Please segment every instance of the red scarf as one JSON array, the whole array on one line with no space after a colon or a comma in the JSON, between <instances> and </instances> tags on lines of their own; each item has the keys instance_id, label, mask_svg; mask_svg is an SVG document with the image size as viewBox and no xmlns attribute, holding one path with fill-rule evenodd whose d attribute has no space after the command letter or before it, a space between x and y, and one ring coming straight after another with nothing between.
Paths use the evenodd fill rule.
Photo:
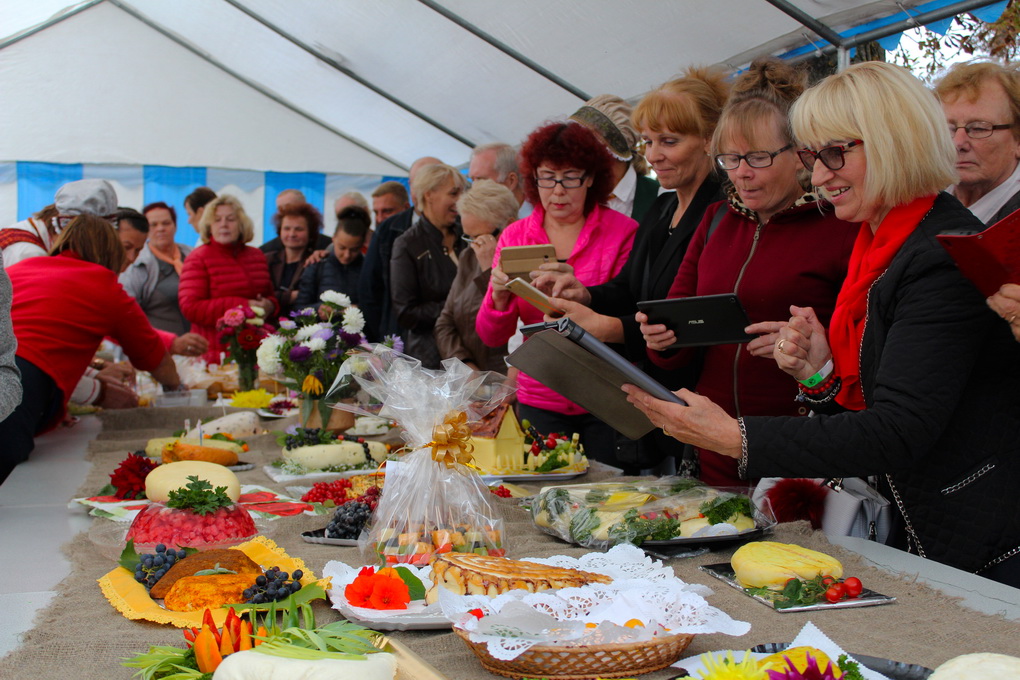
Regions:
<instances>
[{"instance_id":1,"label":"red scarf","mask_svg":"<svg viewBox=\"0 0 1020 680\"><path fill-rule=\"evenodd\" d=\"M838 295L829 330L828 341L832 352L835 369L843 383L835 400L847 409L861 410L866 407L860 379L860 349L867 311L868 294L872 285L885 271L908 237L932 207L936 197L932 195L919 198L891 209L874 233L868 223L862 223L850 260L846 278Z\"/></svg>"}]
</instances>

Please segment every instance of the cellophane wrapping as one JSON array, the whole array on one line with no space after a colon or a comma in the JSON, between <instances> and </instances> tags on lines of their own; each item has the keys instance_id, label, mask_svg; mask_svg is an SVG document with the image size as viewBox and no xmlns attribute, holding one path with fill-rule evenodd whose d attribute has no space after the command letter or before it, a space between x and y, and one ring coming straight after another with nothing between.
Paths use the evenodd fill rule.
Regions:
<instances>
[{"instance_id":1,"label":"cellophane wrapping","mask_svg":"<svg viewBox=\"0 0 1020 680\"><path fill-rule=\"evenodd\" d=\"M445 552L463 552L499 556L505 555L502 522L491 505L489 489L469 463L470 426L511 396L513 389L499 373L473 371L457 358L444 361L442 370L428 370L411 357L378 347L351 355L341 367L337 382L356 382L359 388L353 400L336 406L364 415L377 415L397 421L411 452L387 463L385 488L377 509L358 541L367 563L426 565Z\"/></svg>"}]
</instances>

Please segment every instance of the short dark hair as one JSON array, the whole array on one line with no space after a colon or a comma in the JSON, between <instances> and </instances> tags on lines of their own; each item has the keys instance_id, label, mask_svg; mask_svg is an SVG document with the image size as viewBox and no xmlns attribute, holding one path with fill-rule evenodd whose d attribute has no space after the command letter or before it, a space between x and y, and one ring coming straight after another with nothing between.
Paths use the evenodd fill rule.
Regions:
<instances>
[{"instance_id":1,"label":"short dark hair","mask_svg":"<svg viewBox=\"0 0 1020 680\"><path fill-rule=\"evenodd\" d=\"M583 210L585 215L590 214L596 204L605 204L615 185L612 174L613 160L606 148L593 132L581 124L556 122L544 125L532 132L524 142L520 155L522 176L526 197L534 206L541 203L535 176L539 165L546 163L558 168L576 167L592 178L594 182L587 192Z\"/></svg>"},{"instance_id":2,"label":"short dark hair","mask_svg":"<svg viewBox=\"0 0 1020 680\"><path fill-rule=\"evenodd\" d=\"M401 182L390 180L379 185L371 194L372 198L388 195L393 195L405 205L409 204L409 200L407 188Z\"/></svg>"},{"instance_id":3,"label":"short dark hair","mask_svg":"<svg viewBox=\"0 0 1020 680\"><path fill-rule=\"evenodd\" d=\"M217 197L216 193L209 188L204 186L197 188L184 198L184 204L194 212L206 205Z\"/></svg>"},{"instance_id":4,"label":"short dark hair","mask_svg":"<svg viewBox=\"0 0 1020 680\"><path fill-rule=\"evenodd\" d=\"M337 217L338 221L336 231L342 231L357 238L365 238L371 225L371 218L367 210L359 206L349 206L341 210Z\"/></svg>"},{"instance_id":5,"label":"short dark hair","mask_svg":"<svg viewBox=\"0 0 1020 680\"><path fill-rule=\"evenodd\" d=\"M82 260L103 266L116 274L121 273L126 257L125 250L112 225L106 219L93 215L84 214L75 216L61 232L51 247L49 254L54 255L70 250L76 253Z\"/></svg>"},{"instance_id":6,"label":"short dark hair","mask_svg":"<svg viewBox=\"0 0 1020 680\"><path fill-rule=\"evenodd\" d=\"M309 233L309 247L314 249L323 225L323 219L321 214L313 205L306 203L301 203L297 204L287 204L278 212L273 217L273 223L279 236L283 218L287 216L297 216L305 218Z\"/></svg>"},{"instance_id":7,"label":"short dark hair","mask_svg":"<svg viewBox=\"0 0 1020 680\"><path fill-rule=\"evenodd\" d=\"M148 212L154 209L165 209L169 211L172 220L175 225L177 224L177 217L175 209L173 207L162 201L154 202L147 205L143 208L142 213L147 216Z\"/></svg>"},{"instance_id":8,"label":"short dark hair","mask_svg":"<svg viewBox=\"0 0 1020 680\"><path fill-rule=\"evenodd\" d=\"M119 228L120 222L125 221L129 223L131 227L140 232L148 234L149 228L149 223L145 216L141 213L131 208L119 207L115 213L113 222L115 227Z\"/></svg>"}]
</instances>

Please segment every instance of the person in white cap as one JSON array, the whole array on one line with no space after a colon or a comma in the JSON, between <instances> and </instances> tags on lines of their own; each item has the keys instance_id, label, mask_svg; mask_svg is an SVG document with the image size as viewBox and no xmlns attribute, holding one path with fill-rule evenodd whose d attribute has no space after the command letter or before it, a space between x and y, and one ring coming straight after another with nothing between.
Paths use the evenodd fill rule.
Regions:
<instances>
[{"instance_id":1,"label":"person in white cap","mask_svg":"<svg viewBox=\"0 0 1020 680\"><path fill-rule=\"evenodd\" d=\"M73 217L82 214L90 214L111 219L117 209L117 195L111 184L103 179L84 179L64 184L56 193L54 201L55 216L44 222L37 216L0 230L0 246L2 250L4 267L9 267L27 258L47 255L52 242Z\"/></svg>"}]
</instances>

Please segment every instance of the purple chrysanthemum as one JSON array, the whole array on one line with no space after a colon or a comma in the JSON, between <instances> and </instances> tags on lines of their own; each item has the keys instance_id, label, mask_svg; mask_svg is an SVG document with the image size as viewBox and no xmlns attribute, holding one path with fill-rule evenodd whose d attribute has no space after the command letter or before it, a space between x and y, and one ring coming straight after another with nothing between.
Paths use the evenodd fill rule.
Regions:
<instances>
[{"instance_id":1,"label":"purple chrysanthemum","mask_svg":"<svg viewBox=\"0 0 1020 680\"><path fill-rule=\"evenodd\" d=\"M301 363L306 361L312 356L312 350L304 345L296 345L289 351L289 357L291 361Z\"/></svg>"}]
</instances>

